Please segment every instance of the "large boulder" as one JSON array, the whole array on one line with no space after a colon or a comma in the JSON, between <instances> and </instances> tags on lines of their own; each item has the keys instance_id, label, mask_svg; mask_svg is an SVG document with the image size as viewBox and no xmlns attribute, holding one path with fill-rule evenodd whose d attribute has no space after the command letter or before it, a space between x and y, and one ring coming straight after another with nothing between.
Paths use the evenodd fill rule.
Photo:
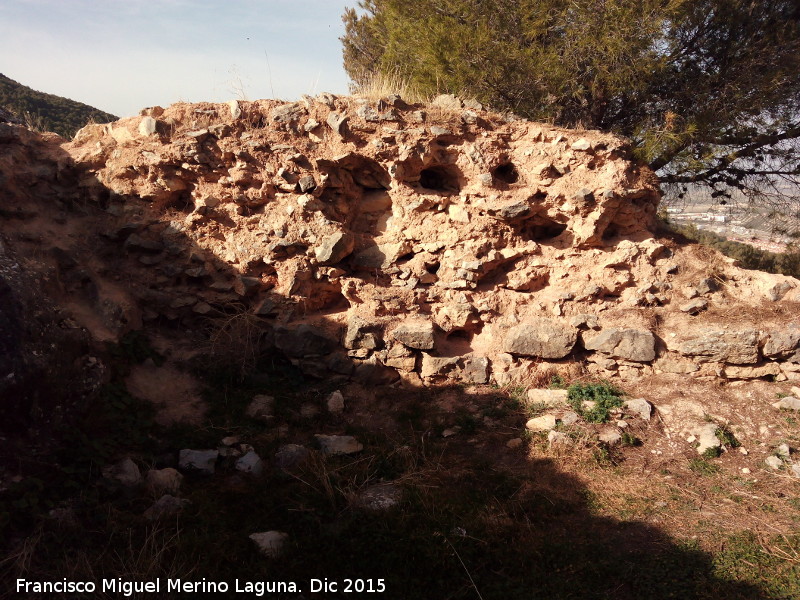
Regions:
<instances>
[{"instance_id":1,"label":"large boulder","mask_svg":"<svg viewBox=\"0 0 800 600\"><path fill-rule=\"evenodd\" d=\"M505 340L503 351L512 354L553 359L563 358L570 354L576 343L578 330L565 322L549 319L541 319L516 326L509 331Z\"/></svg>"},{"instance_id":2,"label":"large boulder","mask_svg":"<svg viewBox=\"0 0 800 600\"><path fill-rule=\"evenodd\" d=\"M755 330L732 331L714 330L702 330L695 335L680 341L675 348L681 355L693 357L700 361L707 362L720 362L732 364L752 364L759 361L758 336Z\"/></svg>"},{"instance_id":3,"label":"large boulder","mask_svg":"<svg viewBox=\"0 0 800 600\"><path fill-rule=\"evenodd\" d=\"M637 362L649 362L655 360L655 337L651 332L642 330L633 329L611 328L603 331L594 337L584 341L585 349L599 351L612 357Z\"/></svg>"},{"instance_id":4,"label":"large boulder","mask_svg":"<svg viewBox=\"0 0 800 600\"><path fill-rule=\"evenodd\" d=\"M432 323L428 321L421 321L411 320L405 322L396 328L392 333L392 337L407 347L420 350L432 350L434 347L434 327Z\"/></svg>"},{"instance_id":5,"label":"large boulder","mask_svg":"<svg viewBox=\"0 0 800 600\"><path fill-rule=\"evenodd\" d=\"M800 346L800 327L797 323L789 325L787 328L777 331L771 331L764 335L762 352L765 357L776 359L785 359L790 357L795 354Z\"/></svg>"},{"instance_id":6,"label":"large boulder","mask_svg":"<svg viewBox=\"0 0 800 600\"><path fill-rule=\"evenodd\" d=\"M337 232L323 238L320 244L315 250L315 255L318 262L322 265L330 265L338 263L353 252L355 245L355 239L351 234L344 232Z\"/></svg>"}]
</instances>

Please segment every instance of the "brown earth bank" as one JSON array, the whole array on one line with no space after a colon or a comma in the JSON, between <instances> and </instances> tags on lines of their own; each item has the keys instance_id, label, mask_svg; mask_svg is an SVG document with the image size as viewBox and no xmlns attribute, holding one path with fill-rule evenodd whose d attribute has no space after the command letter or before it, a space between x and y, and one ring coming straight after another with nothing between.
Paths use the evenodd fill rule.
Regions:
<instances>
[{"instance_id":1,"label":"brown earth bank","mask_svg":"<svg viewBox=\"0 0 800 600\"><path fill-rule=\"evenodd\" d=\"M688 539L703 519L674 519L673 504L655 505L677 476L698 477L686 462L720 455L730 476L753 482L736 506L702 522L743 524L759 497L788 493L796 483L791 444L796 429L787 412L800 408L793 386L800 377L800 281L741 268L717 252L659 234L655 215L660 195L655 175L632 160L626 140L598 132L566 130L488 112L478 104L443 95L428 105L409 105L397 96L374 99L322 95L292 103L269 100L147 108L137 117L82 129L72 142L0 122L0 391L6 482L20 477L19 443L42 444L111 384L155 407L155 423L197 426L219 416L206 399L196 364L226 364L252 380L266 357L288 362L307 377L308 390L341 388L348 410L323 434L336 436L349 427L396 436L405 398L429 398L439 439L455 437L462 456L492 455L504 469L528 471L533 460L553 460L579 480L586 453L624 449L628 459L619 477L581 483L618 518L616 486L629 486L637 516ZM602 399L576 403L549 384L606 380L627 393L628 405L614 406L602 425L586 417ZM276 428L277 439L310 445L307 432L277 424L263 399L250 416ZM794 516L759 516L773 530L787 534L794 526ZM518 398L519 406L498 416L497 388ZM246 388L252 399L274 393L268 380ZM136 358L134 366L119 373L119 349ZM312 417L320 407L297 405L292 418ZM693 486L681 477L673 485L688 494ZM464 435L478 423L485 436Z\"/></svg>"}]
</instances>

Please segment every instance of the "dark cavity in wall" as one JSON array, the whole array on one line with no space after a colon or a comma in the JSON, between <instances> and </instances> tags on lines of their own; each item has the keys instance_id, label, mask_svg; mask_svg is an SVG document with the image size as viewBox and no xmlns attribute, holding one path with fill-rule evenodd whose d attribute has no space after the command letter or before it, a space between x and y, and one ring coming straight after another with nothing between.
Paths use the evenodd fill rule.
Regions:
<instances>
[{"instance_id":1,"label":"dark cavity in wall","mask_svg":"<svg viewBox=\"0 0 800 600\"><path fill-rule=\"evenodd\" d=\"M566 230L567 226L565 223L560 223L544 215L535 215L535 216L523 222L520 229L520 234L524 239L540 242L551 240L559 236Z\"/></svg>"},{"instance_id":2,"label":"dark cavity in wall","mask_svg":"<svg viewBox=\"0 0 800 600\"><path fill-rule=\"evenodd\" d=\"M519 174L514 164L510 162L503 164L496 167L491 171L494 183L511 184L517 183L519 179Z\"/></svg>"},{"instance_id":3,"label":"dark cavity in wall","mask_svg":"<svg viewBox=\"0 0 800 600\"><path fill-rule=\"evenodd\" d=\"M429 167L421 171L419 182L422 187L431 190L446 193L457 193L461 190L460 179L460 171L454 166L442 165Z\"/></svg>"}]
</instances>

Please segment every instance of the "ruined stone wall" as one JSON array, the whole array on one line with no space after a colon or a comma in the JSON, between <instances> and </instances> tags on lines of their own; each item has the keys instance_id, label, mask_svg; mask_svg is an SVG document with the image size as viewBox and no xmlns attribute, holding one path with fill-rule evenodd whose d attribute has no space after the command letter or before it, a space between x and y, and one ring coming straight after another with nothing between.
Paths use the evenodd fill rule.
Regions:
<instances>
[{"instance_id":1,"label":"ruined stone wall","mask_svg":"<svg viewBox=\"0 0 800 600\"><path fill-rule=\"evenodd\" d=\"M579 361L601 377L637 378L659 370L701 377L798 377L800 332L793 311L800 296L797 280L742 270L712 251L655 237L653 226L659 194L654 174L633 162L624 139L589 131L571 131L503 117L443 96L430 105L408 105L398 97L370 100L323 95L293 103L272 101L184 104L146 109L140 116L105 125L90 125L62 148L74 162L75 193L87 206L100 207L90 244L64 243L63 251L95 258L85 267L106 313L124 315L126 326L169 322L187 327L240 310L257 318L272 331L271 343L305 371L317 377L354 377L377 383L434 383L448 380L502 384L527 377L544 366ZM76 315L83 325L98 328L85 313Z\"/></svg>"}]
</instances>

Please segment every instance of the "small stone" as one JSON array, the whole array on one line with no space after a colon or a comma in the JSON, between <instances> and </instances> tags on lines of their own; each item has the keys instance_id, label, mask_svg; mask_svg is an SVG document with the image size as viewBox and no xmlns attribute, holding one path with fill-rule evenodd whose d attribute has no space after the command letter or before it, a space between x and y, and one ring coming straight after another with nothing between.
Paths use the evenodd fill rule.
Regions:
<instances>
[{"instance_id":1,"label":"small stone","mask_svg":"<svg viewBox=\"0 0 800 600\"><path fill-rule=\"evenodd\" d=\"M286 444L278 448L274 458L275 466L283 470L287 470L299 465L307 459L309 455L309 450L302 445L294 444Z\"/></svg>"},{"instance_id":2,"label":"small stone","mask_svg":"<svg viewBox=\"0 0 800 600\"><path fill-rule=\"evenodd\" d=\"M584 138L580 138L580 139L572 143L570 147L574 150L584 151L591 150L592 146L590 142Z\"/></svg>"},{"instance_id":3,"label":"small stone","mask_svg":"<svg viewBox=\"0 0 800 600\"><path fill-rule=\"evenodd\" d=\"M263 472L263 461L255 451L250 450L235 462L235 469L238 471L251 474L255 476L260 476Z\"/></svg>"},{"instance_id":4,"label":"small stone","mask_svg":"<svg viewBox=\"0 0 800 600\"><path fill-rule=\"evenodd\" d=\"M254 419L266 422L271 422L274 417L273 413L274 407L274 397L266 395L257 395L252 400L245 411L246 415Z\"/></svg>"},{"instance_id":5,"label":"small stone","mask_svg":"<svg viewBox=\"0 0 800 600\"><path fill-rule=\"evenodd\" d=\"M315 255L318 262L322 265L332 265L338 263L352 253L355 246L355 239L351 234L344 232L337 232L322 239L320 246L315 249Z\"/></svg>"},{"instance_id":6,"label":"small stone","mask_svg":"<svg viewBox=\"0 0 800 600\"><path fill-rule=\"evenodd\" d=\"M138 128L140 135L145 136L153 135L156 131L157 123L156 119L149 116L144 116L141 121Z\"/></svg>"},{"instance_id":7,"label":"small stone","mask_svg":"<svg viewBox=\"0 0 800 600\"><path fill-rule=\"evenodd\" d=\"M151 521L173 516L182 510L187 505L191 502L187 499L183 499L167 494L160 498L149 508L143 514L144 517Z\"/></svg>"},{"instance_id":8,"label":"small stone","mask_svg":"<svg viewBox=\"0 0 800 600\"><path fill-rule=\"evenodd\" d=\"M254 533L248 536L256 545L260 553L269 558L276 558L280 555L288 537L288 534L278 531L268 531L266 532Z\"/></svg>"},{"instance_id":9,"label":"small stone","mask_svg":"<svg viewBox=\"0 0 800 600\"><path fill-rule=\"evenodd\" d=\"M138 466L130 458L126 458L113 465L105 468L101 471L104 478L116 480L125 487L133 487L141 483L142 477Z\"/></svg>"},{"instance_id":10,"label":"small stone","mask_svg":"<svg viewBox=\"0 0 800 600\"><path fill-rule=\"evenodd\" d=\"M434 125L430 127L431 134L438 137L443 136L453 135L452 131L446 128L439 126Z\"/></svg>"},{"instance_id":11,"label":"small stone","mask_svg":"<svg viewBox=\"0 0 800 600\"><path fill-rule=\"evenodd\" d=\"M785 458L790 458L791 450L788 444L782 443L776 447L775 451L778 456Z\"/></svg>"},{"instance_id":12,"label":"small stone","mask_svg":"<svg viewBox=\"0 0 800 600\"><path fill-rule=\"evenodd\" d=\"M794 477L800 477L800 464L792 464L790 468L792 473Z\"/></svg>"},{"instance_id":13,"label":"small stone","mask_svg":"<svg viewBox=\"0 0 800 600\"><path fill-rule=\"evenodd\" d=\"M562 432L551 430L548 434L548 442L550 446L565 446L570 444L570 439L568 435Z\"/></svg>"},{"instance_id":14,"label":"small stone","mask_svg":"<svg viewBox=\"0 0 800 600\"><path fill-rule=\"evenodd\" d=\"M568 399L568 390L544 389L531 388L527 392L527 401L531 404L543 404L547 406L557 406L566 404Z\"/></svg>"},{"instance_id":15,"label":"small stone","mask_svg":"<svg viewBox=\"0 0 800 600\"><path fill-rule=\"evenodd\" d=\"M680 310L687 313L691 315L695 315L708 308L708 301L703 298L697 298L679 306Z\"/></svg>"},{"instance_id":16,"label":"small stone","mask_svg":"<svg viewBox=\"0 0 800 600\"><path fill-rule=\"evenodd\" d=\"M398 505L402 499L402 488L395 484L378 484L366 488L358 493L354 500L354 505L373 511L384 511L392 508Z\"/></svg>"},{"instance_id":17,"label":"small stone","mask_svg":"<svg viewBox=\"0 0 800 600\"><path fill-rule=\"evenodd\" d=\"M344 409L345 405L344 398L342 394L338 389L328 396L326 400L326 405L329 412L336 414L342 413Z\"/></svg>"},{"instance_id":18,"label":"small stone","mask_svg":"<svg viewBox=\"0 0 800 600\"><path fill-rule=\"evenodd\" d=\"M787 396L772 404L772 406L778 409L791 410L800 411L800 397Z\"/></svg>"},{"instance_id":19,"label":"small stone","mask_svg":"<svg viewBox=\"0 0 800 600\"><path fill-rule=\"evenodd\" d=\"M624 401L624 407L631 413L645 420L650 421L652 410L652 406L649 402L642 398L638 398Z\"/></svg>"},{"instance_id":20,"label":"small stone","mask_svg":"<svg viewBox=\"0 0 800 600\"><path fill-rule=\"evenodd\" d=\"M539 417L533 418L527 421L526 425L526 429L535 432L540 432L553 430L557 425L557 420L555 416L550 414L546 414Z\"/></svg>"},{"instance_id":21,"label":"small stone","mask_svg":"<svg viewBox=\"0 0 800 600\"><path fill-rule=\"evenodd\" d=\"M622 438L620 432L615 429L609 429L604 431L599 434L598 438L601 442L605 443L610 446L619 444Z\"/></svg>"},{"instance_id":22,"label":"small stone","mask_svg":"<svg viewBox=\"0 0 800 600\"><path fill-rule=\"evenodd\" d=\"M461 430L461 428L457 426L456 427L444 429L442 433L442 437L445 438L451 437L458 434Z\"/></svg>"},{"instance_id":23,"label":"small stone","mask_svg":"<svg viewBox=\"0 0 800 600\"><path fill-rule=\"evenodd\" d=\"M715 423L707 423L698 427L693 433L696 435L698 444L697 449L698 454L703 455L709 450L714 449L718 449L721 447L721 443L716 434L718 427Z\"/></svg>"},{"instance_id":24,"label":"small stone","mask_svg":"<svg viewBox=\"0 0 800 600\"><path fill-rule=\"evenodd\" d=\"M284 124L292 124L298 121L306 112L305 108L299 103L289 103L273 108L270 114L270 118L273 122Z\"/></svg>"},{"instance_id":25,"label":"small stone","mask_svg":"<svg viewBox=\"0 0 800 600\"><path fill-rule=\"evenodd\" d=\"M708 294L716 291L719 289L719 285L715 279L711 278L705 278L699 282L695 288L700 295Z\"/></svg>"},{"instance_id":26,"label":"small stone","mask_svg":"<svg viewBox=\"0 0 800 600\"><path fill-rule=\"evenodd\" d=\"M572 411L567 411L562 414L560 420L563 426L571 426L575 424L580 420L580 416L576 412Z\"/></svg>"},{"instance_id":27,"label":"small stone","mask_svg":"<svg viewBox=\"0 0 800 600\"><path fill-rule=\"evenodd\" d=\"M532 356L553 359L563 358L570 354L577 340L577 329L571 327L566 323L559 320L541 318L534 321L527 322L510 329L504 339L503 352L525 356Z\"/></svg>"},{"instance_id":28,"label":"small stone","mask_svg":"<svg viewBox=\"0 0 800 600\"><path fill-rule=\"evenodd\" d=\"M335 112L331 112L326 119L326 122L331 129L338 135L341 137L344 137L343 128L349 117Z\"/></svg>"},{"instance_id":29,"label":"small stone","mask_svg":"<svg viewBox=\"0 0 800 600\"><path fill-rule=\"evenodd\" d=\"M506 442L506 447L510 449L513 449L521 447L524 441L520 438L512 438L512 439Z\"/></svg>"},{"instance_id":30,"label":"small stone","mask_svg":"<svg viewBox=\"0 0 800 600\"><path fill-rule=\"evenodd\" d=\"M165 468L163 469L155 469L148 471L145 481L145 487L153 496L160 496L165 494L174 495L178 494L184 476L174 468Z\"/></svg>"},{"instance_id":31,"label":"small stone","mask_svg":"<svg viewBox=\"0 0 800 600\"><path fill-rule=\"evenodd\" d=\"M208 475L214 474L215 469L215 464L219 454L218 450L200 450L182 449L179 454L179 468L186 470Z\"/></svg>"},{"instance_id":32,"label":"small stone","mask_svg":"<svg viewBox=\"0 0 800 600\"><path fill-rule=\"evenodd\" d=\"M783 465L783 461L779 457L775 456L770 456L765 459L765 464L772 469L776 470L780 469Z\"/></svg>"},{"instance_id":33,"label":"small stone","mask_svg":"<svg viewBox=\"0 0 800 600\"><path fill-rule=\"evenodd\" d=\"M241 109L237 100L231 100L227 103L230 110L231 117L235 120L240 117L242 113Z\"/></svg>"},{"instance_id":34,"label":"small stone","mask_svg":"<svg viewBox=\"0 0 800 600\"><path fill-rule=\"evenodd\" d=\"M316 188L316 182L313 176L309 175L299 178L298 184L302 193L306 193L311 191Z\"/></svg>"},{"instance_id":35,"label":"small stone","mask_svg":"<svg viewBox=\"0 0 800 600\"><path fill-rule=\"evenodd\" d=\"M328 435L316 434L315 438L323 454L329 455L348 454L354 454L363 450L363 445L351 436Z\"/></svg>"},{"instance_id":36,"label":"small stone","mask_svg":"<svg viewBox=\"0 0 800 600\"><path fill-rule=\"evenodd\" d=\"M751 470L750 469L745 467L741 469L741 473L746 474L750 474L751 472Z\"/></svg>"}]
</instances>

